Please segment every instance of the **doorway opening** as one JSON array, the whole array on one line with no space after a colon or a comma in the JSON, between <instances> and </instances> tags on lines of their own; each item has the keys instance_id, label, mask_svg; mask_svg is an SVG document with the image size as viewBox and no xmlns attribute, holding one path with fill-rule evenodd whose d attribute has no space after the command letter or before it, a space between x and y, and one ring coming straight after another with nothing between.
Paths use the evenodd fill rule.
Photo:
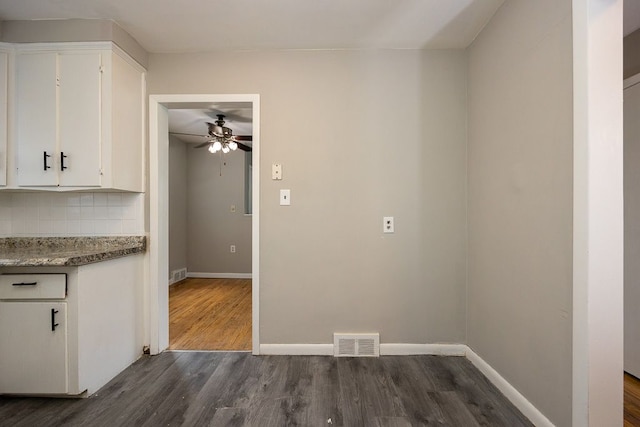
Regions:
<instances>
[{"instance_id":1,"label":"doorway opening","mask_svg":"<svg viewBox=\"0 0 640 427\"><path fill-rule=\"evenodd\" d=\"M217 254L206 247L207 239L203 239L203 248L197 248L194 252L203 256L189 267L189 280L180 285L185 287L202 286L219 290L234 285L239 285L237 289L250 288L250 297L246 293L235 301L239 304L250 305L250 348L255 355L259 353L259 165L260 154L259 129L260 124L259 109L259 95L151 95L149 103L149 177L149 248L148 252L149 274L146 311L148 340L152 355L169 348L169 283L174 281L173 272L178 271L178 279L184 274L185 267L176 269L170 264L169 247L170 234L169 211L171 203L169 196L170 162L169 111L203 110L217 116L225 108L231 111L240 104L250 110L252 142L243 144L250 147L251 156L238 156L245 177L247 164L251 172L248 185L241 178L239 187L244 193L248 187L251 191L251 195L241 194L239 203L225 203L224 210L251 225L248 238L249 244L236 244L232 242L217 242L219 247L224 247L235 261L239 259L238 251L250 249L250 254L245 253L245 263L243 267L214 264L226 255L221 252ZM216 175L229 178L232 173L230 166L231 158L218 153L211 154L203 144L207 141L205 132L203 137L194 132L195 144L203 146L196 158L220 162ZM245 201L250 200L249 215ZM204 213L205 221L201 227L205 227L208 213ZM245 131L239 128L235 134L240 135ZM218 310L227 305L219 302ZM206 120L200 125L206 130ZM194 147L186 149L194 153ZM196 194L193 200L200 200ZM193 305L196 314L199 309ZM245 324L241 329L247 332ZM205 182L204 191L208 188ZM212 291L213 299L216 292Z\"/></svg>"}]
</instances>

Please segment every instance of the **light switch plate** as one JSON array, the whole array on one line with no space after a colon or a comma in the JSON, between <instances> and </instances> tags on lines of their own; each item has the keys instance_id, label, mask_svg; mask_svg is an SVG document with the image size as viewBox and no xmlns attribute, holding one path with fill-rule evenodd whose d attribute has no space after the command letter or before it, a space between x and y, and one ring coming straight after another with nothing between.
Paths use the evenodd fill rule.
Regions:
<instances>
[{"instance_id":1,"label":"light switch plate","mask_svg":"<svg viewBox=\"0 0 640 427\"><path fill-rule=\"evenodd\" d=\"M272 179L275 180L282 180L282 165L280 164L273 164L272 167Z\"/></svg>"},{"instance_id":2,"label":"light switch plate","mask_svg":"<svg viewBox=\"0 0 640 427\"><path fill-rule=\"evenodd\" d=\"M290 190L288 189L281 189L280 192L280 205L283 206L288 206L291 204L290 199Z\"/></svg>"}]
</instances>

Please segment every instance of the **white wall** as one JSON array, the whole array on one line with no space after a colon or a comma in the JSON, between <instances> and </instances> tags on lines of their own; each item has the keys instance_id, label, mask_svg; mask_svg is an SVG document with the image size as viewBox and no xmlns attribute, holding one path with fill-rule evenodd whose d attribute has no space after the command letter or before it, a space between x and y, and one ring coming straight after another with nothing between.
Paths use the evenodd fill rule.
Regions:
<instances>
[{"instance_id":1,"label":"white wall","mask_svg":"<svg viewBox=\"0 0 640 427\"><path fill-rule=\"evenodd\" d=\"M251 273L252 247L251 243L252 233L251 216L244 215L244 151L240 150L233 151L221 157L220 153L212 154L205 148L196 149L187 148L188 171L187 178L188 199L187 204L187 236L188 269L189 273ZM235 245L236 253L230 253L230 245ZM235 212L231 211L231 205L235 206Z\"/></svg>"},{"instance_id":2,"label":"white wall","mask_svg":"<svg viewBox=\"0 0 640 427\"><path fill-rule=\"evenodd\" d=\"M187 233L187 174L188 170L187 161L187 146L181 141L170 135L169 138L169 270L169 276L171 280L171 271L179 269L187 268L187 247L188 242Z\"/></svg>"},{"instance_id":3,"label":"white wall","mask_svg":"<svg viewBox=\"0 0 640 427\"><path fill-rule=\"evenodd\" d=\"M379 331L383 342L429 343L465 341L466 216L466 60L464 51L297 51L200 54L157 54L149 56L149 94L180 93L258 93L261 97L261 200L260 331L262 343L331 343L333 331ZM396 216L396 234L382 235L382 216ZM291 188L292 206L278 206L279 188ZM284 181L270 180L271 163L283 163Z\"/></svg>"},{"instance_id":4,"label":"white wall","mask_svg":"<svg viewBox=\"0 0 640 427\"><path fill-rule=\"evenodd\" d=\"M187 144L170 135L169 157L169 272L177 269L186 268L189 273L219 274L234 273L251 273L251 216L244 215L244 151L238 150L225 155L220 173L221 158L219 154L213 155L204 148L194 149L194 144ZM233 243L236 247L236 253L230 253L230 247ZM231 204L236 207L235 212L231 212Z\"/></svg>"},{"instance_id":5,"label":"white wall","mask_svg":"<svg viewBox=\"0 0 640 427\"><path fill-rule=\"evenodd\" d=\"M640 377L640 263L636 262L640 257L640 169L636 166L640 164L640 96L640 85L636 84L624 89L624 244L624 370ZM640 72L640 61L640 30L624 38L624 62L625 76L629 77L626 71ZM638 76L629 79L629 81L637 82ZM631 66L636 63L635 67Z\"/></svg>"},{"instance_id":6,"label":"white wall","mask_svg":"<svg viewBox=\"0 0 640 427\"><path fill-rule=\"evenodd\" d=\"M623 419L623 249L624 234L623 219L623 102L621 78L623 74L623 0L573 0L573 45L574 147L573 296L573 424L579 426L623 425Z\"/></svg>"},{"instance_id":7,"label":"white wall","mask_svg":"<svg viewBox=\"0 0 640 427\"><path fill-rule=\"evenodd\" d=\"M0 192L0 237L70 236L135 235L145 235L143 211L144 194L130 193L69 193L35 192L24 193Z\"/></svg>"},{"instance_id":8,"label":"white wall","mask_svg":"<svg viewBox=\"0 0 640 427\"><path fill-rule=\"evenodd\" d=\"M640 265L637 261L640 257L640 169L636 166L640 164L640 120L640 85L637 84L625 90L624 97L624 178L625 216L624 225L625 229L624 248L625 261L624 266L624 325L625 343L624 370L640 377Z\"/></svg>"},{"instance_id":9,"label":"white wall","mask_svg":"<svg viewBox=\"0 0 640 427\"><path fill-rule=\"evenodd\" d=\"M513 0L504 4L469 49L469 107L468 172L469 186L468 345L554 423L560 426L571 426L572 384L572 144L572 27L571 0L547 0L541 1Z\"/></svg>"}]
</instances>

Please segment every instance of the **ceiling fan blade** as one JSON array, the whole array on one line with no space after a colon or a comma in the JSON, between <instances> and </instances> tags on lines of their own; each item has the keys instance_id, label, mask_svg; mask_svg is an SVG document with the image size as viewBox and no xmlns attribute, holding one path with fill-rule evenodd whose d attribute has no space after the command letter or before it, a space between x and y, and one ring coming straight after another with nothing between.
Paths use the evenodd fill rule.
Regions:
<instances>
[{"instance_id":1,"label":"ceiling fan blade","mask_svg":"<svg viewBox=\"0 0 640 427\"><path fill-rule=\"evenodd\" d=\"M237 144L238 148L244 151L248 152L252 151L252 148L246 145L239 142L237 142Z\"/></svg>"},{"instance_id":2,"label":"ceiling fan blade","mask_svg":"<svg viewBox=\"0 0 640 427\"><path fill-rule=\"evenodd\" d=\"M237 141L246 141L251 142L252 140L252 135L235 135L234 138Z\"/></svg>"},{"instance_id":3,"label":"ceiling fan blade","mask_svg":"<svg viewBox=\"0 0 640 427\"><path fill-rule=\"evenodd\" d=\"M177 135L192 136L201 137L205 138L209 137L209 135L193 134L189 133L173 132L169 132L169 134L173 135Z\"/></svg>"}]
</instances>

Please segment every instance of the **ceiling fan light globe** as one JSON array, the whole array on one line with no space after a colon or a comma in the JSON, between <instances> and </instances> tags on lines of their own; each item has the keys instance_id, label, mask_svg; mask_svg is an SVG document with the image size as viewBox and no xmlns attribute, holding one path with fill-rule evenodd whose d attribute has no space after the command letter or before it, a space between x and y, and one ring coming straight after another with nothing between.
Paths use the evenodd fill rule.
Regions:
<instances>
[{"instance_id":1,"label":"ceiling fan light globe","mask_svg":"<svg viewBox=\"0 0 640 427\"><path fill-rule=\"evenodd\" d=\"M214 144L210 144L208 148L208 151L211 153L215 153L216 149L215 151Z\"/></svg>"},{"instance_id":2,"label":"ceiling fan light globe","mask_svg":"<svg viewBox=\"0 0 640 427\"><path fill-rule=\"evenodd\" d=\"M214 150L213 152L216 152L221 150L222 148L222 143L221 145L220 141L215 141L212 145L212 146Z\"/></svg>"},{"instance_id":3,"label":"ceiling fan light globe","mask_svg":"<svg viewBox=\"0 0 640 427\"><path fill-rule=\"evenodd\" d=\"M236 142L234 141L230 141L232 142L229 142L228 146L230 149L235 151L236 150L238 146Z\"/></svg>"},{"instance_id":4,"label":"ceiling fan light globe","mask_svg":"<svg viewBox=\"0 0 640 427\"><path fill-rule=\"evenodd\" d=\"M222 148L222 152L225 153L225 154L230 152L230 147L229 149L228 145L224 145Z\"/></svg>"}]
</instances>

